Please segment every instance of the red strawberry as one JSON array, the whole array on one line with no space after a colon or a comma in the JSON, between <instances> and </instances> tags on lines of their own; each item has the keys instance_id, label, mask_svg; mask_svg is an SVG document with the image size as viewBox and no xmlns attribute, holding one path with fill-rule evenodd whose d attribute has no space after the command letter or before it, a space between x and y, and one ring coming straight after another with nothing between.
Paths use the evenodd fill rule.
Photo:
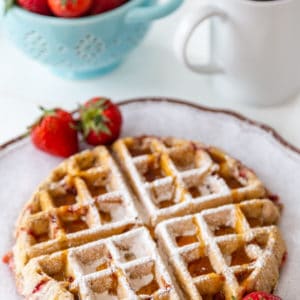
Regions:
<instances>
[{"instance_id":1,"label":"red strawberry","mask_svg":"<svg viewBox=\"0 0 300 300\"><path fill-rule=\"evenodd\" d=\"M89 14L92 15L98 14L117 8L129 0L94 0L90 10L89 9Z\"/></svg>"},{"instance_id":2,"label":"red strawberry","mask_svg":"<svg viewBox=\"0 0 300 300\"><path fill-rule=\"evenodd\" d=\"M280 297L272 295L262 291L256 291L258 292L254 292L250 294L249 294L242 299L244 300L283 300Z\"/></svg>"},{"instance_id":3,"label":"red strawberry","mask_svg":"<svg viewBox=\"0 0 300 300\"><path fill-rule=\"evenodd\" d=\"M31 134L30 132L31 139L34 145L41 150L50 153L54 155L63 157L67 157L79 151L77 130L75 128L75 122L71 114L61 109L47 110L43 109L43 115L38 122L31 127Z\"/></svg>"},{"instance_id":4,"label":"red strawberry","mask_svg":"<svg viewBox=\"0 0 300 300\"><path fill-rule=\"evenodd\" d=\"M92 0L48 0L48 4L52 11L56 16L68 18L79 17L83 15L88 11L91 6L92 2Z\"/></svg>"},{"instance_id":5,"label":"red strawberry","mask_svg":"<svg viewBox=\"0 0 300 300\"><path fill-rule=\"evenodd\" d=\"M31 11L32 12L44 15L51 15L51 13L47 0L17 0L18 4L27 10Z\"/></svg>"},{"instance_id":6,"label":"red strawberry","mask_svg":"<svg viewBox=\"0 0 300 300\"><path fill-rule=\"evenodd\" d=\"M122 124L122 117L119 108L108 99L99 97L90 100L80 107L79 111L80 115L80 126L84 136L87 143L93 145L106 144L110 144L117 139L120 133Z\"/></svg>"}]
</instances>

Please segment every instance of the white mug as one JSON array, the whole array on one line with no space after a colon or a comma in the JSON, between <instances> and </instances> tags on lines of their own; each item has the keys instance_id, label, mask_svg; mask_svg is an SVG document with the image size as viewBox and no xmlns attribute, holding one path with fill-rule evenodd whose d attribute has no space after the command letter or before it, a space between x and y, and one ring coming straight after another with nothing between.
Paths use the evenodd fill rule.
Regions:
<instances>
[{"instance_id":1,"label":"white mug","mask_svg":"<svg viewBox=\"0 0 300 300\"><path fill-rule=\"evenodd\" d=\"M184 17L179 26L175 41L176 53L189 69L197 73L213 75L214 87L223 99L231 99L235 101L245 102L257 105L270 105L282 102L297 94L300 89L300 0L276 0L266 1L244 0L209 0L208 5L203 5L188 12ZM196 29L206 20L213 18L211 30L211 61L206 64L197 64L192 62L188 55L188 45Z\"/></svg>"}]
</instances>

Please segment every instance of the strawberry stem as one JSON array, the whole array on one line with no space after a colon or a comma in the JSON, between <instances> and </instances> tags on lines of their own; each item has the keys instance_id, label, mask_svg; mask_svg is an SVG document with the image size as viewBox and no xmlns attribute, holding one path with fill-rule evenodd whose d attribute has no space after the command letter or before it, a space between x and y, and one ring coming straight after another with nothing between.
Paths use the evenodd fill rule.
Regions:
<instances>
[{"instance_id":1,"label":"strawberry stem","mask_svg":"<svg viewBox=\"0 0 300 300\"><path fill-rule=\"evenodd\" d=\"M28 127L27 130L27 131L19 136L20 139L22 139L30 135L30 131Z\"/></svg>"},{"instance_id":2,"label":"strawberry stem","mask_svg":"<svg viewBox=\"0 0 300 300\"><path fill-rule=\"evenodd\" d=\"M46 109L42 106L39 106L39 109L43 112L43 116L41 117L46 116L54 116L55 114L55 109Z\"/></svg>"}]
</instances>

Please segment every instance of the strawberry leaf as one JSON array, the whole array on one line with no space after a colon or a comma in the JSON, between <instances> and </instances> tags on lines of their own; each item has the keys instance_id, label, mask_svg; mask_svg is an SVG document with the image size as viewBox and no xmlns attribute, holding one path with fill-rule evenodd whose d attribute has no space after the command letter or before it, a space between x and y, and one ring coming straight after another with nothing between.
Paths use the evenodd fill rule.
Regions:
<instances>
[{"instance_id":1,"label":"strawberry leaf","mask_svg":"<svg viewBox=\"0 0 300 300\"><path fill-rule=\"evenodd\" d=\"M111 132L109 128L104 124L102 124L101 127L101 132L105 133L106 134L111 135Z\"/></svg>"},{"instance_id":2,"label":"strawberry leaf","mask_svg":"<svg viewBox=\"0 0 300 300\"><path fill-rule=\"evenodd\" d=\"M96 134L103 133L110 135L111 135L111 133L109 127L110 119L104 115L104 112L107 106L106 103L107 100L103 99L100 99L95 102L91 104L90 102L88 106L80 106L79 110L80 112L80 129L85 137L87 137L90 132L92 131L96 133Z\"/></svg>"},{"instance_id":3,"label":"strawberry leaf","mask_svg":"<svg viewBox=\"0 0 300 300\"><path fill-rule=\"evenodd\" d=\"M55 116L56 114L55 109L46 109L42 106L39 106L39 108L42 112L44 117L45 116Z\"/></svg>"},{"instance_id":4,"label":"strawberry leaf","mask_svg":"<svg viewBox=\"0 0 300 300\"><path fill-rule=\"evenodd\" d=\"M96 127L100 125L101 127L101 123L102 124L104 120L103 121L103 116L99 114L100 115L97 114L94 118L94 122Z\"/></svg>"}]
</instances>

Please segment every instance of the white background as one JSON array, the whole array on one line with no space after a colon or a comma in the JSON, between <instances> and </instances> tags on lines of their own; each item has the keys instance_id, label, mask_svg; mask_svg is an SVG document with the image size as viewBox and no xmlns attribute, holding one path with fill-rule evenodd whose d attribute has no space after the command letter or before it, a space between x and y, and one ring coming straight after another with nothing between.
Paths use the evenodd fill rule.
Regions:
<instances>
[{"instance_id":1,"label":"white background","mask_svg":"<svg viewBox=\"0 0 300 300\"><path fill-rule=\"evenodd\" d=\"M4 35L3 29L0 20L0 143L5 141L24 131L26 127L38 116L37 105L43 105L47 107L61 106L66 108L73 109L80 103L91 97L98 95L108 96L117 101L130 98L146 96L164 96L180 98L204 105L221 108L228 108L238 111L251 118L273 126L283 137L300 148L300 136L298 128L300 124L300 97L293 99L284 105L271 108L255 108L240 104L225 102L214 96L214 92L211 87L211 78L194 74L181 65L174 55L173 46L173 40L178 22L183 14L201 1L185 0L183 6L175 13L169 17L154 23L151 30L140 47L136 49L119 69L104 77L92 80L76 81L65 80L54 76L44 67L35 62L30 60L12 46ZM205 49L205 39L202 31L197 40L194 49Z\"/></svg>"}]
</instances>

